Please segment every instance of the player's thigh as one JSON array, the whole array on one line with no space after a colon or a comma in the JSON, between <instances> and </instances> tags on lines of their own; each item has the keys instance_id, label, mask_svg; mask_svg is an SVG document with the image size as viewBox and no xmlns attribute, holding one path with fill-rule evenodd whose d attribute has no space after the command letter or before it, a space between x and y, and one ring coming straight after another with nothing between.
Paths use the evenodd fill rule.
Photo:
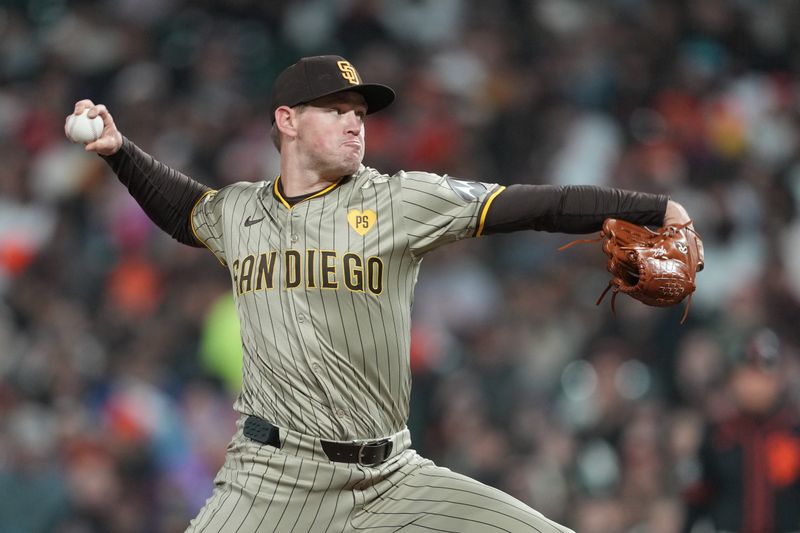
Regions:
<instances>
[{"instance_id":1,"label":"player's thigh","mask_svg":"<svg viewBox=\"0 0 800 533\"><path fill-rule=\"evenodd\" d=\"M215 482L214 492L188 528L187 532L198 533L238 532L243 533L269 532L296 533L339 531L352 509L352 501L338 497L339 490L328 490L347 481L347 473L317 461L306 460L277 452L265 457L261 453L258 457L229 455Z\"/></svg>"},{"instance_id":2,"label":"player's thigh","mask_svg":"<svg viewBox=\"0 0 800 533\"><path fill-rule=\"evenodd\" d=\"M459 533L563 533L572 531L554 522L520 501L501 491L444 468L429 465L420 467L407 474L403 481L385 493L365 510L362 525L378 528L396 526L392 531L407 533L429 533L433 531Z\"/></svg>"}]
</instances>

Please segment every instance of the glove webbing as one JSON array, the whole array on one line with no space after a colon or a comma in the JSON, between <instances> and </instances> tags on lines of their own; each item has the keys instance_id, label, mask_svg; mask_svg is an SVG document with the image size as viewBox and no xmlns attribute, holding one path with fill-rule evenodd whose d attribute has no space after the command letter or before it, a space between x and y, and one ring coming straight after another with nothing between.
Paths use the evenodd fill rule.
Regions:
<instances>
[{"instance_id":1,"label":"glove webbing","mask_svg":"<svg viewBox=\"0 0 800 533\"><path fill-rule=\"evenodd\" d=\"M690 227L693 221L689 220L682 224L667 227L663 232L657 232L645 227L644 229L651 232L654 236L659 235L659 240L654 241L654 245L666 239L677 231L683 229L687 229L699 237L699 235L693 227ZM595 305L599 305L609 291L613 288L611 302L611 306L612 316L616 317L615 302L617 296L620 291L619 287L615 286L612 278L597 300ZM558 248L559 252L578 244L583 244L603 241L604 237L601 232L599 237L586 239L576 239ZM688 316L689 311L693 294L693 292L688 295L685 309L679 324L683 324ZM626 246L621 246L620 249L625 250L632 250L636 247ZM639 275L639 273L629 269L631 274ZM689 253L692 253L693 247L689 246Z\"/></svg>"}]
</instances>

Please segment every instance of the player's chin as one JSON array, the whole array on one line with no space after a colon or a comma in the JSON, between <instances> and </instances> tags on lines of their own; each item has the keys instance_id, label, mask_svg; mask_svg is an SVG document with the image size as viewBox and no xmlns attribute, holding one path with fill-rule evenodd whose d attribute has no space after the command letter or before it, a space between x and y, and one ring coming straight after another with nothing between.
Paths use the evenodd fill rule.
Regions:
<instances>
[{"instance_id":1,"label":"player's chin","mask_svg":"<svg viewBox=\"0 0 800 533\"><path fill-rule=\"evenodd\" d=\"M355 173L359 168L363 159L363 154L359 153L360 154L350 154L343 158L341 166L341 175L349 175Z\"/></svg>"}]
</instances>

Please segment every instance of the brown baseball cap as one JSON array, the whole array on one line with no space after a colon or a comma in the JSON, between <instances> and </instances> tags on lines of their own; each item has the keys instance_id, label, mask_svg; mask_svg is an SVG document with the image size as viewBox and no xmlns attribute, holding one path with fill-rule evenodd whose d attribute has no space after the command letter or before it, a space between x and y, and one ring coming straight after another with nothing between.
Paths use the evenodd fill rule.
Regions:
<instances>
[{"instance_id":1,"label":"brown baseball cap","mask_svg":"<svg viewBox=\"0 0 800 533\"><path fill-rule=\"evenodd\" d=\"M321 97L345 91L354 91L360 93L366 100L368 114L381 110L391 104L395 98L395 92L389 87L381 84L363 83L359 74L353 65L342 57L335 55L322 55L302 58L287 68L279 75L274 84L271 105L272 120L274 123L274 110L283 105L291 107L311 101Z\"/></svg>"}]
</instances>

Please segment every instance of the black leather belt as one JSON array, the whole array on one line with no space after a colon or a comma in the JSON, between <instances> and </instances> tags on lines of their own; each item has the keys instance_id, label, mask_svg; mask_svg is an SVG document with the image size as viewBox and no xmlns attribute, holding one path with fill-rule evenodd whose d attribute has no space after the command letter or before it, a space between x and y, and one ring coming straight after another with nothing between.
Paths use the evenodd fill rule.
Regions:
<instances>
[{"instance_id":1,"label":"black leather belt","mask_svg":"<svg viewBox=\"0 0 800 533\"><path fill-rule=\"evenodd\" d=\"M376 440L359 444L320 440L323 451L332 462L356 463L365 466L375 466L385 461L390 455L393 448L393 442L389 439ZM251 414L245 421L243 434L252 440L281 449L280 430L269 422Z\"/></svg>"}]
</instances>

